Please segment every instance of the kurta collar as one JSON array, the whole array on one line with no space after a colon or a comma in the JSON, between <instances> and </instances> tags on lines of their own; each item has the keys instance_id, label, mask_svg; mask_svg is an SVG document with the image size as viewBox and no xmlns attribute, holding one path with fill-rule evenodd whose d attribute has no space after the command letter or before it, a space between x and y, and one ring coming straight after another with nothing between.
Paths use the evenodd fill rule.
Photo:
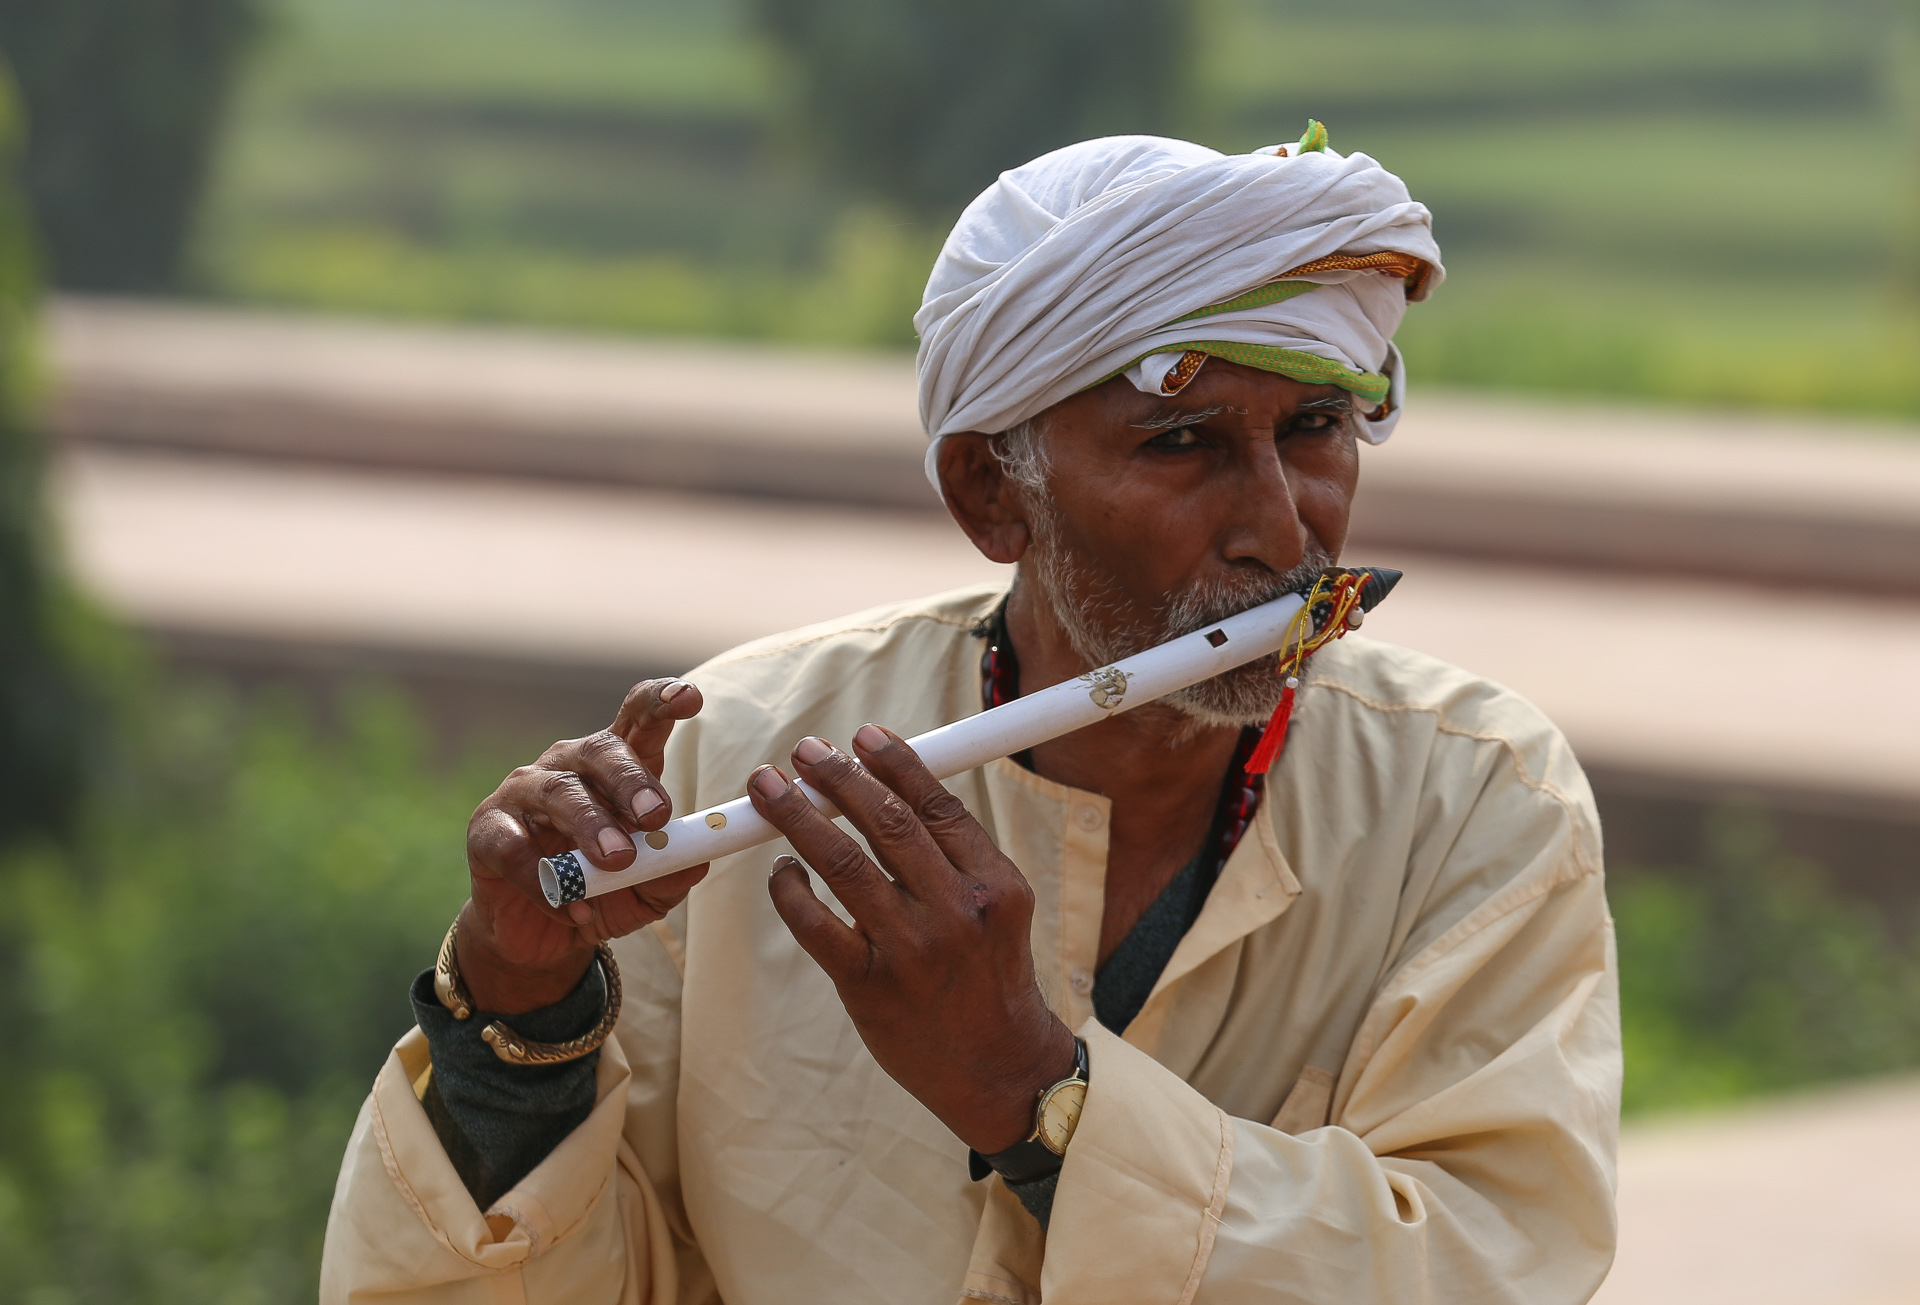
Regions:
<instances>
[{"instance_id":1,"label":"kurta collar","mask_svg":"<svg viewBox=\"0 0 1920 1305\"><path fill-rule=\"evenodd\" d=\"M1195 922L1182 939L1140 1011L1125 1032L1126 1041L1157 1057L1168 1016L1182 995L1182 985L1215 958L1283 914L1301 894L1301 885L1281 849L1269 815L1273 806L1270 790L1248 831L1228 859ZM1225 1016L1225 986L1218 1001L1209 1003L1217 1018ZM1187 1018L1196 1017L1199 1010L1183 1002ZM1204 1045L1206 1039L1187 1038L1188 1045ZM1190 1066L1168 1066L1183 1074Z\"/></svg>"},{"instance_id":2,"label":"kurta collar","mask_svg":"<svg viewBox=\"0 0 1920 1305\"><path fill-rule=\"evenodd\" d=\"M991 828L999 846L1021 868L1036 892L1033 938L1035 962L1050 1001L1064 1021L1075 1027L1094 1014L1091 1000L1104 904L1111 802L1104 796L1050 781L1003 758L985 768ZM1280 916L1301 893L1301 885L1281 850L1268 814L1273 808L1269 799L1222 869L1197 920L1182 939L1142 1009L1125 1033L1128 1041L1153 1054L1171 1006L1180 995L1182 983L1243 938Z\"/></svg>"}]
</instances>

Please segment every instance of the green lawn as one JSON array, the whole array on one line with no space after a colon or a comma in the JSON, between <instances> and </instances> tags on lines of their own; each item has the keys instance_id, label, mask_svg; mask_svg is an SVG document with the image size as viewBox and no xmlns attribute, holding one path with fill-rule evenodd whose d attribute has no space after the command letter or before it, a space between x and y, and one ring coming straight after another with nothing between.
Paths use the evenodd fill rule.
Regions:
<instances>
[{"instance_id":1,"label":"green lawn","mask_svg":"<svg viewBox=\"0 0 1920 1305\"><path fill-rule=\"evenodd\" d=\"M1462 383L1699 401L1920 413L1920 297L1896 256L1900 232L1914 232L1919 151L1892 106L1899 67L1879 9L1864 4L1457 0L1447 5L1365 0L1337 12L1271 0L1200 0L1197 49L1180 65L1182 131L1236 150L1298 133L1309 113L1328 121L1336 147L1379 156L1432 207L1453 280L1410 317L1405 342L1417 375ZM787 111L781 67L733 3L671 6L656 0L284 0L223 156L197 259L205 291L237 299L409 317L530 322L629 332L750 336L820 343L911 345L909 317L944 220L901 214L822 179Z\"/></svg>"}]
</instances>

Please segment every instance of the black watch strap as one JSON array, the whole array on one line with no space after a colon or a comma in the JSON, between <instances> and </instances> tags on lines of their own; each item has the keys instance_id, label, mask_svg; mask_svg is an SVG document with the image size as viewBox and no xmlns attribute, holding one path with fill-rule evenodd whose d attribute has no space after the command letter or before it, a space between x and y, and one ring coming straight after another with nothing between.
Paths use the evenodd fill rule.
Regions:
<instances>
[{"instance_id":1,"label":"black watch strap","mask_svg":"<svg viewBox=\"0 0 1920 1305\"><path fill-rule=\"evenodd\" d=\"M1051 1149L1039 1137L1036 1117L1036 1129L1028 1138L1003 1151L985 1156L969 1148L969 1170L971 1179L977 1182L996 1172L1009 1184L1030 1182L1058 1172L1064 1163L1064 1157ZM1075 1070L1064 1082L1090 1082L1090 1061L1085 1042L1075 1037Z\"/></svg>"}]
</instances>

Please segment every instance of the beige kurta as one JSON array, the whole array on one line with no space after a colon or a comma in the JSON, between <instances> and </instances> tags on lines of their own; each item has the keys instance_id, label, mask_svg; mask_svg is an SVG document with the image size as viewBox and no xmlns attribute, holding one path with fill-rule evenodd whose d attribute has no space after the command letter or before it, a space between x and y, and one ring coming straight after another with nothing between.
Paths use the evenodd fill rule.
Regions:
<instances>
[{"instance_id":1,"label":"beige kurta","mask_svg":"<svg viewBox=\"0 0 1920 1305\"><path fill-rule=\"evenodd\" d=\"M417 1030L401 1041L377 1080L348 1145L327 1234L322 1299L424 1302L929 1302L1341 1302L1583 1302L1610 1264L1620 1055L1613 954L1596 819L1586 781L1558 732L1516 695L1423 655L1354 636L1321 653L1259 815L1125 1038L1101 1029L1090 1007L1107 849L1108 801L998 762L949 782L1034 884L1034 957L1055 1009L1089 1041L1093 1079L1045 1235L998 1181L969 1183L964 1146L874 1064L822 974L774 915L764 882L780 843L725 860L669 919L617 944L628 1004L598 1069L599 1104L587 1121L492 1210L477 1210L444 1154L412 1088L428 1057ZM667 778L681 812L739 795L748 772L811 732L844 744L870 719L909 735L979 709L979 645L967 628L996 597L976 588L747 645L692 673L708 706L674 737Z\"/></svg>"}]
</instances>

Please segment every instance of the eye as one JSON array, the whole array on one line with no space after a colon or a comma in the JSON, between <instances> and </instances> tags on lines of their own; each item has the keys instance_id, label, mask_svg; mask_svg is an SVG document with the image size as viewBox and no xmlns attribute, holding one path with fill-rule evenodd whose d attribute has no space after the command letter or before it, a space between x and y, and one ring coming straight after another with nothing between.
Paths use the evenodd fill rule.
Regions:
<instances>
[{"instance_id":1,"label":"eye","mask_svg":"<svg viewBox=\"0 0 1920 1305\"><path fill-rule=\"evenodd\" d=\"M1195 427L1185 426L1161 432L1146 442L1145 447L1160 449L1176 449L1196 447L1204 442Z\"/></svg>"},{"instance_id":2,"label":"eye","mask_svg":"<svg viewBox=\"0 0 1920 1305\"><path fill-rule=\"evenodd\" d=\"M1292 430L1301 433L1327 433L1337 430L1346 419L1347 414L1340 412L1323 410L1298 413L1291 423Z\"/></svg>"}]
</instances>

